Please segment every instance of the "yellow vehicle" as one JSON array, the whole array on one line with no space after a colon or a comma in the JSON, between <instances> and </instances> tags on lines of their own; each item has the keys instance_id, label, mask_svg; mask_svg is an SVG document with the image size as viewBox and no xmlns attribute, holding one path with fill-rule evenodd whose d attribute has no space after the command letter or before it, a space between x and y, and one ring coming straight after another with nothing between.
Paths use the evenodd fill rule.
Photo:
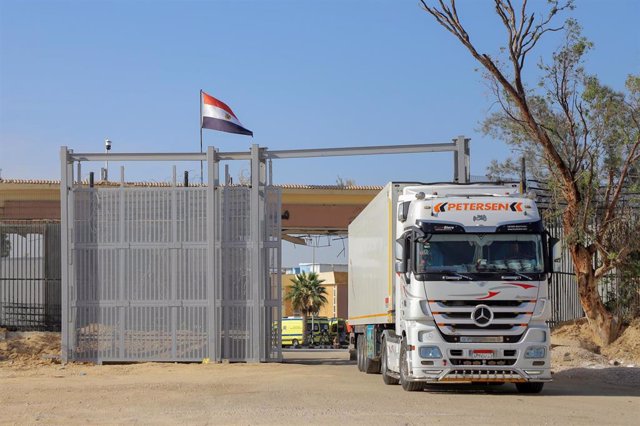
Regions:
<instances>
[{"instance_id":1,"label":"yellow vehicle","mask_svg":"<svg viewBox=\"0 0 640 426\"><path fill-rule=\"evenodd\" d=\"M315 317L314 319L309 318L307 324L307 330L310 340L313 340L314 345L331 345L330 327L330 323L328 317Z\"/></svg>"},{"instance_id":2,"label":"yellow vehicle","mask_svg":"<svg viewBox=\"0 0 640 426\"><path fill-rule=\"evenodd\" d=\"M303 333L302 329L303 319L300 317L283 317L282 322L281 331L283 347L292 347L296 348L303 344ZM307 339L315 345L327 345L331 344L329 319L325 317L317 317L313 318L309 317L307 320Z\"/></svg>"},{"instance_id":3,"label":"yellow vehicle","mask_svg":"<svg viewBox=\"0 0 640 426\"><path fill-rule=\"evenodd\" d=\"M295 348L299 347L303 342L303 319L300 317L286 317L282 319L281 331L282 341L282 347L291 346Z\"/></svg>"}]
</instances>

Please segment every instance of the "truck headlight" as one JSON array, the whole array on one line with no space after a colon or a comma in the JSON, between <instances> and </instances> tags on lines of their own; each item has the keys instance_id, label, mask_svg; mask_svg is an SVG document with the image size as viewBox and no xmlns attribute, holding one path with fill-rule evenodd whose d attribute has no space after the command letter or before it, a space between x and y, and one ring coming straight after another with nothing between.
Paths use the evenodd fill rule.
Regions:
<instances>
[{"instance_id":1,"label":"truck headlight","mask_svg":"<svg viewBox=\"0 0 640 426\"><path fill-rule=\"evenodd\" d=\"M546 348L543 346L531 346L526 349L524 357L527 358L544 358L546 354Z\"/></svg>"},{"instance_id":2,"label":"truck headlight","mask_svg":"<svg viewBox=\"0 0 640 426\"><path fill-rule=\"evenodd\" d=\"M420 357L423 358L433 359L442 358L442 355L440 349L436 346L422 346L419 350Z\"/></svg>"}]
</instances>

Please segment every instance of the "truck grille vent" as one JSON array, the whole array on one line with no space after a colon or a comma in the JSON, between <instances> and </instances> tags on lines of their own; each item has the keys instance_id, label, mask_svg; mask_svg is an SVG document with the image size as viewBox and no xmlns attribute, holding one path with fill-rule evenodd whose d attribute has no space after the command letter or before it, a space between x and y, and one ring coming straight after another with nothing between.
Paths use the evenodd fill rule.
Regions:
<instances>
[{"instance_id":1,"label":"truck grille vent","mask_svg":"<svg viewBox=\"0 0 640 426\"><path fill-rule=\"evenodd\" d=\"M511 324L492 324L486 327L479 327L474 324L457 324L453 323L448 325L454 329L463 330L509 330L514 326Z\"/></svg>"},{"instance_id":2,"label":"truck grille vent","mask_svg":"<svg viewBox=\"0 0 640 426\"><path fill-rule=\"evenodd\" d=\"M452 365L461 366L461 365L468 366L510 366L515 364L516 359L502 359L482 360L462 359L458 358L449 359Z\"/></svg>"},{"instance_id":3,"label":"truck grille vent","mask_svg":"<svg viewBox=\"0 0 640 426\"><path fill-rule=\"evenodd\" d=\"M472 300L445 300L436 302L445 306L450 307L459 307L464 306L473 308L479 304L484 304L488 306L505 307L518 307L524 303L529 303L529 300L522 301L514 300L488 300L484 301Z\"/></svg>"},{"instance_id":4,"label":"truck grille vent","mask_svg":"<svg viewBox=\"0 0 640 426\"><path fill-rule=\"evenodd\" d=\"M499 336L491 335L488 337L498 337L502 339L502 341L496 343L515 343L520 341L523 335L522 333L518 335L509 335ZM445 334L439 329L444 340L449 343L460 343L461 337L474 337L467 334L455 335L451 335Z\"/></svg>"},{"instance_id":5,"label":"truck grille vent","mask_svg":"<svg viewBox=\"0 0 640 426\"><path fill-rule=\"evenodd\" d=\"M485 336L498 334L506 336L519 336L525 332L535 308L536 300L485 300L481 301L475 300L430 300L428 304L437 325L442 334L446 336L457 336L461 335L478 336ZM489 308L491 316L489 323L482 324L471 317L478 305L483 305ZM511 338L504 341L509 343Z\"/></svg>"}]
</instances>

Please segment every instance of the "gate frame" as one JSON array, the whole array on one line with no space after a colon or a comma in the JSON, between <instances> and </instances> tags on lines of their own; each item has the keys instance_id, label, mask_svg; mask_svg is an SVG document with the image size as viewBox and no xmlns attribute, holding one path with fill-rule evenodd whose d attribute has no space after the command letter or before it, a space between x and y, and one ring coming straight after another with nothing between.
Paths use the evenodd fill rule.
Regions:
<instances>
[{"instance_id":1,"label":"gate frame","mask_svg":"<svg viewBox=\"0 0 640 426\"><path fill-rule=\"evenodd\" d=\"M271 159L365 155L398 154L433 152L453 152L454 182L468 183L470 179L470 161L469 138L459 136L449 143L350 147L269 151L256 144L252 144L249 152L219 152L212 146L207 147L206 153L79 153L61 145L60 154L61 180L60 184L61 218L61 241L62 331L61 354L64 362L68 361L70 348L75 347L73 334L69 334L69 327L72 323L70 316L69 284L73 271L72 265L73 259L69 252L73 228L69 225L74 223L73 209L69 209L69 202L73 201L72 188L80 183L82 161L207 161L208 175L208 193L212 201L207 203L207 236L209 253L215 253L217 237L214 216L217 206L217 197L214 196L219 187L219 162L230 160L249 160L251 164L251 193L250 197L252 241L251 278L259 282L262 266L260 252L264 247L260 239L266 229L265 222L261 220L265 207L263 197L268 178L271 183ZM208 267L207 289L211 292L213 304L209 321L210 331L215 330L216 320L220 319L220 310L216 305L220 290L215 285L214 273L220 273L219 256L215 255ZM253 330L260 330L260 310L267 307L260 304L260 285L255 285L251 299L253 311ZM216 333L209 332L210 355L218 359L220 353ZM251 362L260 362L262 355L260 349L260 340L254 338ZM281 320L282 296L281 288L278 292L278 324ZM78 182L74 180L74 165L77 161ZM281 341L281 327L277 327L277 341ZM121 185L124 185L124 167L121 166ZM269 176L267 177L266 159L269 159ZM278 344L279 359L281 359L281 344Z\"/></svg>"}]
</instances>

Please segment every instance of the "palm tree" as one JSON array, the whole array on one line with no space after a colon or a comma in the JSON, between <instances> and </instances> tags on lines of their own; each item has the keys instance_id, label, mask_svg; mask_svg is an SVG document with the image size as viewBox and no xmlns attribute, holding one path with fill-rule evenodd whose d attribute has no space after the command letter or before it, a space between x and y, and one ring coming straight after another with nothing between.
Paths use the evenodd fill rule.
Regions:
<instances>
[{"instance_id":1,"label":"palm tree","mask_svg":"<svg viewBox=\"0 0 640 426\"><path fill-rule=\"evenodd\" d=\"M301 312L303 323L303 343L307 341L307 330L306 326L308 316L317 314L321 308L327 301L326 294L326 288L321 285L324 281L319 279L318 274L314 272L307 273L301 272L300 274L296 274L295 278L291 279L293 284L289 289L285 297L286 300L291 300L294 310Z\"/></svg>"}]
</instances>

